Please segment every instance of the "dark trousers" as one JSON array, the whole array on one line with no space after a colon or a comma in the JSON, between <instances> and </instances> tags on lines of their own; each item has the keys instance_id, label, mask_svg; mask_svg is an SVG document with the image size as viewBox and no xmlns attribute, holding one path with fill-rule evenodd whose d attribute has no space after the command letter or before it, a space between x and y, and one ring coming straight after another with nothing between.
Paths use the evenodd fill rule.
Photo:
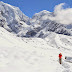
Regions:
<instances>
[{"instance_id":1,"label":"dark trousers","mask_svg":"<svg viewBox=\"0 0 72 72\"><path fill-rule=\"evenodd\" d=\"M62 58L59 58L59 63L62 64Z\"/></svg>"}]
</instances>

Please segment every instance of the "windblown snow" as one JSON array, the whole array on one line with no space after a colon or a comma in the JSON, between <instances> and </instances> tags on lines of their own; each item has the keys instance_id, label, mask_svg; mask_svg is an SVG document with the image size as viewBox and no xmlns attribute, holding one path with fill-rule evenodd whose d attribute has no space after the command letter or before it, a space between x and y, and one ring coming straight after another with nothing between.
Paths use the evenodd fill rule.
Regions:
<instances>
[{"instance_id":1,"label":"windblown snow","mask_svg":"<svg viewBox=\"0 0 72 72\"><path fill-rule=\"evenodd\" d=\"M0 3L0 72L72 72L72 40L72 29L71 24L64 24L60 23L61 21L59 23L56 21L50 19L52 16L52 18L56 16L55 15L53 12L50 12L45 10L35 14L31 19L26 16L21 12L19 8L15 7L5 3L1 2ZM62 53L62 64L59 64L59 59L58 57L59 53ZM64 58L67 57L67 59ZM62 5L58 6L59 7ZM56 8L57 10L57 7Z\"/></svg>"}]
</instances>

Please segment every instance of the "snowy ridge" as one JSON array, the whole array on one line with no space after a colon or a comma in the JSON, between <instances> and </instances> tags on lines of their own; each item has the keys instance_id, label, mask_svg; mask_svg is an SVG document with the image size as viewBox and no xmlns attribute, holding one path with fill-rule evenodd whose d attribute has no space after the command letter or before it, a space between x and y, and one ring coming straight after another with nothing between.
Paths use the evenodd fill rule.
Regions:
<instances>
[{"instance_id":1,"label":"snowy ridge","mask_svg":"<svg viewBox=\"0 0 72 72\"><path fill-rule=\"evenodd\" d=\"M27 32L26 36L27 35L29 37L33 37L34 36L42 38L47 37L49 32L54 32L60 34L67 35L71 36L72 34L72 30L71 32L72 27L71 26L59 23L58 23L55 21L49 19L50 17L54 17L54 13L49 12L44 10L44 11L41 12L34 15L32 19L30 19L31 26L31 30Z\"/></svg>"},{"instance_id":2,"label":"snowy ridge","mask_svg":"<svg viewBox=\"0 0 72 72\"><path fill-rule=\"evenodd\" d=\"M38 37L43 38L47 37L49 32L54 32L60 34L68 35L71 36L72 34L72 25L70 24L67 25L59 23L51 19L57 15L53 12L51 12L44 10L40 12L35 14L31 19L26 16L22 13L18 7L12 6L8 4L1 2L0 3L0 26L3 27L10 32L12 32L16 34L17 36L22 37Z\"/></svg>"},{"instance_id":3,"label":"snowy ridge","mask_svg":"<svg viewBox=\"0 0 72 72\"><path fill-rule=\"evenodd\" d=\"M5 3L1 2L0 3L0 26L3 27L7 30L11 32L13 32L17 34L18 33L21 31L25 31L28 26L27 23L29 19L29 18L22 13L18 7L15 7Z\"/></svg>"}]
</instances>

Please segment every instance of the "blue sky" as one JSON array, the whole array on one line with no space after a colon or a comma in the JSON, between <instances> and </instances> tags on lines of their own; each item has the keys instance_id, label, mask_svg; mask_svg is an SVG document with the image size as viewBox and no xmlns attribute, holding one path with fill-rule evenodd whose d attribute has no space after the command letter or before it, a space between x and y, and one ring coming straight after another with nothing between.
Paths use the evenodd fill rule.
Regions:
<instances>
[{"instance_id":1,"label":"blue sky","mask_svg":"<svg viewBox=\"0 0 72 72\"><path fill-rule=\"evenodd\" d=\"M29 17L32 17L34 14L39 12L43 10L47 10L48 11L53 12L55 5L57 5L61 3L66 3L68 7L69 6L72 7L72 0L0 0L2 1L9 4L14 6L19 7L22 12Z\"/></svg>"}]
</instances>

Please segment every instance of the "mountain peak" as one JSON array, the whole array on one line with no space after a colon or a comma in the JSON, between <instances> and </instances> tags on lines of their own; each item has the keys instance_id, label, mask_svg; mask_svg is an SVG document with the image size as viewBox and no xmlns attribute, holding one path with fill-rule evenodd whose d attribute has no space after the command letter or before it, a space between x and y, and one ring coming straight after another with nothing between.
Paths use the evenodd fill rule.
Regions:
<instances>
[{"instance_id":1,"label":"mountain peak","mask_svg":"<svg viewBox=\"0 0 72 72\"><path fill-rule=\"evenodd\" d=\"M44 11L40 11L39 13L35 13L35 15L33 16L43 15L52 13L46 10L42 10Z\"/></svg>"},{"instance_id":2,"label":"mountain peak","mask_svg":"<svg viewBox=\"0 0 72 72\"><path fill-rule=\"evenodd\" d=\"M40 11L39 13L43 13L45 14L52 13L46 10L42 10L44 11Z\"/></svg>"},{"instance_id":3,"label":"mountain peak","mask_svg":"<svg viewBox=\"0 0 72 72\"><path fill-rule=\"evenodd\" d=\"M1 1L0 4L0 26L4 27L6 29L11 32L18 33L22 30L27 23L29 19L26 15L23 14L21 10L17 7L10 5ZM24 26L24 24L25 24L25 25Z\"/></svg>"}]
</instances>

